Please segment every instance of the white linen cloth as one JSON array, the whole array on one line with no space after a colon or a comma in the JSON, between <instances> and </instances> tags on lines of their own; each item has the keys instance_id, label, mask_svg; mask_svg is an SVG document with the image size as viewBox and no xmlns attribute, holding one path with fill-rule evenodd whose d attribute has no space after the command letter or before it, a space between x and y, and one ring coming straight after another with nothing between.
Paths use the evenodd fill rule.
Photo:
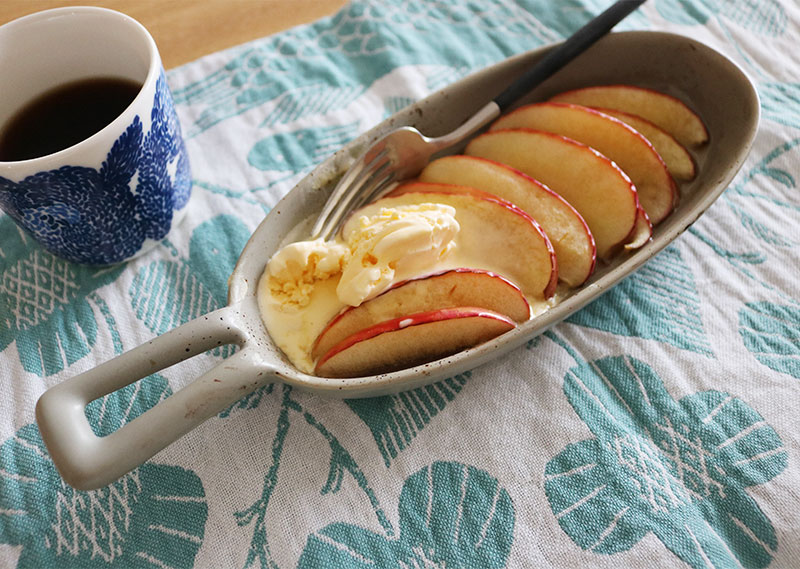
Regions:
<instances>
[{"instance_id":1,"label":"white linen cloth","mask_svg":"<svg viewBox=\"0 0 800 569\"><path fill-rule=\"evenodd\" d=\"M34 424L34 404L45 389L226 303L226 279L250 234L280 197L329 154L398 109L481 67L567 36L608 4L594 0L510 0L356 2L332 17L214 54L170 71L168 76L188 145L193 173L193 193L186 219L161 245L127 264L98 271L53 258L24 236L7 216L0 216L0 565L7 567L632 567L796 567L800 556L800 424L797 407L800 402L800 82L800 10L793 0L651 0L617 28L667 30L697 38L732 58L755 80L761 98L762 122L752 153L734 182L699 222L633 276L550 332L498 361L414 392L368 400L335 401L273 385L262 388L184 437L125 478L101 490L78 493L60 481ZM93 404L88 413L99 434L113 431L230 353L220 350L172 368ZM269 17L258 2L252 17Z\"/></svg>"}]
</instances>

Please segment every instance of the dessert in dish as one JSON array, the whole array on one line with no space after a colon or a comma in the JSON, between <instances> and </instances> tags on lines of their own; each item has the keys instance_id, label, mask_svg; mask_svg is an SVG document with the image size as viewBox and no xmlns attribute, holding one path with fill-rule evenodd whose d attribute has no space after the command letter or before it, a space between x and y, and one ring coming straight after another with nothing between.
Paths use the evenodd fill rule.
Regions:
<instances>
[{"instance_id":1,"label":"dessert in dish","mask_svg":"<svg viewBox=\"0 0 800 569\"><path fill-rule=\"evenodd\" d=\"M678 98L627 84L579 89L507 113L469 143L462 154L435 159L419 175L352 213L334 240L289 243L271 258L259 283L258 300L263 321L276 344L299 370L323 377L358 377L389 372L429 362L480 344L547 310L570 290L587 283L597 264L648 243L654 226L668 217L678 201L680 184L696 175L692 151L709 137L701 119Z\"/></svg>"},{"instance_id":2,"label":"dessert in dish","mask_svg":"<svg viewBox=\"0 0 800 569\"><path fill-rule=\"evenodd\" d=\"M102 487L139 465L190 430L229 407L258 388L274 382L334 398L374 397L415 389L469 370L519 347L602 295L671 243L713 204L744 165L758 130L760 106L756 90L748 77L725 56L685 36L650 31L613 33L533 93L540 100L591 81L613 83L640 82L678 95L702 116L710 135L707 146L690 150L696 161L696 178L687 184L680 183L680 203L664 222L656 226L650 241L641 249L600 261L584 285L570 288L560 280L555 294L545 311L490 340L429 363L373 376L332 378L304 373L291 363L267 331L258 306L258 286L268 260L284 245L311 235L312 226L338 178L354 159L399 125L408 125L427 133L452 132L484 101L490 100L499 85L530 68L550 47L546 46L499 63L463 79L391 116L329 156L280 200L253 233L228 280L228 305L199 317L47 390L37 404L37 422L50 456L67 483L83 490ZM196 356L225 343L239 347L235 352L135 420L107 436L97 437L86 418L90 402L186 359ZM468 303L473 296L456 298L455 303ZM379 302L378 297L362 304L363 308ZM549 235L557 256L556 236ZM379 310L375 317L386 321ZM509 309L493 308L498 314Z\"/></svg>"}]
</instances>

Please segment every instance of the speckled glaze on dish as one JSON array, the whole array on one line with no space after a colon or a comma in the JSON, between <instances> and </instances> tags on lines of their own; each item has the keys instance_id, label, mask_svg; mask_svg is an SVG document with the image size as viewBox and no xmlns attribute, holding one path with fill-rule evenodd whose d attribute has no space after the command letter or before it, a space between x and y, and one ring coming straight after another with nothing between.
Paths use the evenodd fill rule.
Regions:
<instances>
[{"instance_id":1,"label":"speckled glaze on dish","mask_svg":"<svg viewBox=\"0 0 800 569\"><path fill-rule=\"evenodd\" d=\"M626 83L663 90L685 101L705 120L711 141L694 157L698 165L697 179L681 186L681 200L676 210L654 230L653 240L639 250L619 256L610 264L600 267L584 286L569 292L553 309L484 344L437 361L393 373L357 378L331 379L302 374L288 362L266 332L259 315L256 296L257 283L270 256L284 243L302 239L339 176L378 137L399 126L412 125L428 136L441 136L457 127L501 91L550 48L544 48L511 58L466 78L397 113L336 153L314 170L275 206L251 237L229 280L228 306L193 321L47 391L36 408L40 431L56 465L67 483L81 489L96 488L115 480L208 418L263 384L279 381L322 394L350 398L382 395L410 389L471 369L521 345L598 297L662 250L700 216L726 188L744 162L756 133L759 117L759 101L752 83L734 63L708 47L686 37L658 32L627 32L610 34L519 103L545 99L562 90L597 84ZM161 369L221 344L234 343L240 347L236 354L116 432L100 440L93 434L83 410L87 403Z\"/></svg>"}]
</instances>

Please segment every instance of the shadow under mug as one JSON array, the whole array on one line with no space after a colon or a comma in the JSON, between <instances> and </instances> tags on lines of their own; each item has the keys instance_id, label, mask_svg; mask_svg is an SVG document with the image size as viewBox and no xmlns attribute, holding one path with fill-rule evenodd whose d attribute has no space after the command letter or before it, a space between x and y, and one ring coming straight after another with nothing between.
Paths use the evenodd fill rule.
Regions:
<instances>
[{"instance_id":1,"label":"shadow under mug","mask_svg":"<svg viewBox=\"0 0 800 569\"><path fill-rule=\"evenodd\" d=\"M0 208L52 253L73 262L95 265L108 265L128 260L146 251L167 235L185 213L192 187L188 157L161 60L153 38L141 24L124 14L102 8L80 7L49 10L27 16L0 26L0 76L3 82L3 95L0 99L0 129L30 101L56 87L79 80L94 78L130 79L143 86L125 110L100 131L63 150L32 159L0 162Z\"/></svg>"}]
</instances>

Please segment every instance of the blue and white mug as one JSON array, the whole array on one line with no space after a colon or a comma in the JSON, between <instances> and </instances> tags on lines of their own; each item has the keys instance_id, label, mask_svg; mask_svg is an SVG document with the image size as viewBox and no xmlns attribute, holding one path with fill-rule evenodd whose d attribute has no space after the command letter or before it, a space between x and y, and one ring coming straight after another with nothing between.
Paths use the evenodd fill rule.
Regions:
<instances>
[{"instance_id":1,"label":"blue and white mug","mask_svg":"<svg viewBox=\"0 0 800 569\"><path fill-rule=\"evenodd\" d=\"M3 85L0 100L0 131L26 103L57 86L88 78L107 77L132 80L142 85L137 95L122 113L100 131L67 148L43 156L0 163L0 207L51 253L77 263L100 265L119 263L141 254L164 238L185 213L191 192L191 179L188 157L156 44L144 26L125 14L102 8L78 7L49 10L33 14L0 26L0 77Z\"/></svg>"}]
</instances>

